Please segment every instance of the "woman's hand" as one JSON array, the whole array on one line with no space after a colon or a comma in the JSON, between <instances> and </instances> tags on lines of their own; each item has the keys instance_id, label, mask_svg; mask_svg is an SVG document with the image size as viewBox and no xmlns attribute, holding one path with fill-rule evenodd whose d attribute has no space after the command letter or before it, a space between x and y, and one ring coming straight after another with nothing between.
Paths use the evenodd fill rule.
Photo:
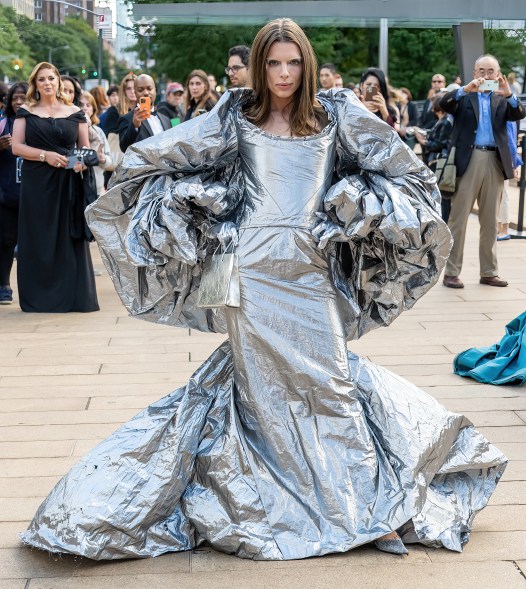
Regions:
<instances>
[{"instance_id":1,"label":"woman's hand","mask_svg":"<svg viewBox=\"0 0 526 589\"><path fill-rule=\"evenodd\" d=\"M10 134L6 134L5 136L0 137L0 151L6 150L11 147L12 143L12 138Z\"/></svg>"},{"instance_id":2,"label":"woman's hand","mask_svg":"<svg viewBox=\"0 0 526 589\"><path fill-rule=\"evenodd\" d=\"M383 120L386 121L389 117L389 115L384 97L379 93L374 95L371 101L365 101L364 103L366 107L369 111L374 113L379 112Z\"/></svg>"},{"instance_id":3,"label":"woman's hand","mask_svg":"<svg viewBox=\"0 0 526 589\"><path fill-rule=\"evenodd\" d=\"M419 143L420 145L424 146L427 142L425 138L420 132L415 130L415 135L414 135L416 139Z\"/></svg>"},{"instance_id":4,"label":"woman's hand","mask_svg":"<svg viewBox=\"0 0 526 589\"><path fill-rule=\"evenodd\" d=\"M88 168L80 162L76 162L73 168L73 171L76 173L82 172L86 170Z\"/></svg>"},{"instance_id":5,"label":"woman's hand","mask_svg":"<svg viewBox=\"0 0 526 589\"><path fill-rule=\"evenodd\" d=\"M45 152L44 161L49 165L53 167L60 167L65 168L68 163L68 158L65 156L55 152L49 151Z\"/></svg>"},{"instance_id":6,"label":"woman's hand","mask_svg":"<svg viewBox=\"0 0 526 589\"><path fill-rule=\"evenodd\" d=\"M104 145L102 144L100 144L97 150L97 155L99 160L99 164L105 164L106 162L106 156L104 150Z\"/></svg>"}]
</instances>

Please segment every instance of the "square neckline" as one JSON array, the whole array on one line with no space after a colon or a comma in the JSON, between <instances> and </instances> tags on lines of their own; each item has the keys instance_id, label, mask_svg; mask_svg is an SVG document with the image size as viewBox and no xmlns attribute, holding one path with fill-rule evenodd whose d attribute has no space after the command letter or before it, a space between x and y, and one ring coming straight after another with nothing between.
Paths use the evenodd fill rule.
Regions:
<instances>
[{"instance_id":1,"label":"square neckline","mask_svg":"<svg viewBox=\"0 0 526 589\"><path fill-rule=\"evenodd\" d=\"M318 133L301 137L287 136L274 134L267 132L248 120L241 109L239 109L239 116L249 127L257 131L263 135L274 140L295 141L308 141L317 139L323 137L330 132L335 125L336 121L331 112L327 111L322 103L322 106L327 115L329 121L325 127Z\"/></svg>"}]
</instances>

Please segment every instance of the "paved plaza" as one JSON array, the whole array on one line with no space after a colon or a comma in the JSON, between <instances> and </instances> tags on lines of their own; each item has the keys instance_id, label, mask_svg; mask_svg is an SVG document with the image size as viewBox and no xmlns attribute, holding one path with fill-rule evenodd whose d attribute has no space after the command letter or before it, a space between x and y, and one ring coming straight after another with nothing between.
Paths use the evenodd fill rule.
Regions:
<instances>
[{"instance_id":1,"label":"paved plaza","mask_svg":"<svg viewBox=\"0 0 526 589\"><path fill-rule=\"evenodd\" d=\"M510 463L489 507L476 518L473 536L462 554L410 545L409 557L388 555L366 546L345 554L287 562L252 562L221 554L207 548L145 560L98 563L71 557L57 557L21 546L17 538L40 503L60 477L95 444L144 407L183 383L220 343L224 337L156 325L128 318L105 272L97 280L101 312L90 314L38 315L21 313L17 304L0 309L0 589L231 589L285 588L290 589L433 589L437 588L526 589L526 388L484 386L452 374L453 355L467 348L495 343L503 336L505 324L526 309L526 239L498 243L500 274L510 282L509 288L495 288L478 284L478 222L471 216L462 278L466 284L465 290L446 289L441 283L387 329L375 330L349 348L409 379L445 404L450 410L465 413L481 431L509 457ZM92 246L95 266L102 269L96 246Z\"/></svg>"}]
</instances>

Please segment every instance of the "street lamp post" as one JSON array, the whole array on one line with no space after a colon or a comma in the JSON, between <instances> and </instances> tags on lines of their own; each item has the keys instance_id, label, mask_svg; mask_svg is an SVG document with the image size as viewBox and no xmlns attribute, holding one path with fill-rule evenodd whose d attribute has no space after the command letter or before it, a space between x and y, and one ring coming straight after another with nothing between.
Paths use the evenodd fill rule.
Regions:
<instances>
[{"instance_id":1,"label":"street lamp post","mask_svg":"<svg viewBox=\"0 0 526 589\"><path fill-rule=\"evenodd\" d=\"M52 60L52 55L55 51L63 49L69 49L69 45L66 45L62 46L53 48L49 48L48 55L48 61L49 63L53 63Z\"/></svg>"},{"instance_id":2,"label":"street lamp post","mask_svg":"<svg viewBox=\"0 0 526 589\"><path fill-rule=\"evenodd\" d=\"M99 81L102 76L102 58L103 44L102 29L99 28L98 49L98 70L97 72L98 76ZM64 0L48 0L48 1L69 6L82 11L87 12L96 16L101 16L101 14L80 6L71 3ZM52 50L50 48L50 62L51 60L51 54Z\"/></svg>"},{"instance_id":3,"label":"street lamp post","mask_svg":"<svg viewBox=\"0 0 526 589\"><path fill-rule=\"evenodd\" d=\"M102 63L103 43L102 30L103 29L99 28L98 35L98 68L97 72L99 81L102 77ZM48 0L48 1L69 6L70 6L78 10L84 11L94 15L98 17L103 15L101 14L80 6L71 3L64 0ZM133 29L123 25L117 22L114 22L117 26L135 33L137 32ZM49 60L51 63L51 53L56 49L49 49Z\"/></svg>"}]
</instances>

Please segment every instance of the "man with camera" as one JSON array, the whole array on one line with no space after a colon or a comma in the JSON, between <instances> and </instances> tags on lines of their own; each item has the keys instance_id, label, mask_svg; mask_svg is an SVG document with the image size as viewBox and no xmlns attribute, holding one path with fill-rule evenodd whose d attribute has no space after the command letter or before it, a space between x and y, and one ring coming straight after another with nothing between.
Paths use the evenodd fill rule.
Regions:
<instances>
[{"instance_id":1,"label":"man with camera","mask_svg":"<svg viewBox=\"0 0 526 589\"><path fill-rule=\"evenodd\" d=\"M525 111L517 97L513 95L506 77L502 75L498 61L492 55L482 55L475 63L473 80L465 86L447 93L439 104L446 112L455 115L451 146L456 148L455 159L457 174L457 183L448 224L455 242L447 263L443 283L450 288L464 288L463 284L459 277L462 266L467 221L476 200L478 204L480 229L479 253L480 265L480 283L503 288L509 284L498 276L496 249L497 215L505 179L513 178L514 174L508 142L506 123L524 118Z\"/></svg>"},{"instance_id":2,"label":"man with camera","mask_svg":"<svg viewBox=\"0 0 526 589\"><path fill-rule=\"evenodd\" d=\"M155 83L152 77L145 74L140 74L135 81L135 93L138 105L127 114L120 117L118 126L119 134L119 140L121 151L124 153L129 146L142 140L162 132L171 128L171 121L165 115L156 112L153 108L156 97L156 88Z\"/></svg>"}]
</instances>

